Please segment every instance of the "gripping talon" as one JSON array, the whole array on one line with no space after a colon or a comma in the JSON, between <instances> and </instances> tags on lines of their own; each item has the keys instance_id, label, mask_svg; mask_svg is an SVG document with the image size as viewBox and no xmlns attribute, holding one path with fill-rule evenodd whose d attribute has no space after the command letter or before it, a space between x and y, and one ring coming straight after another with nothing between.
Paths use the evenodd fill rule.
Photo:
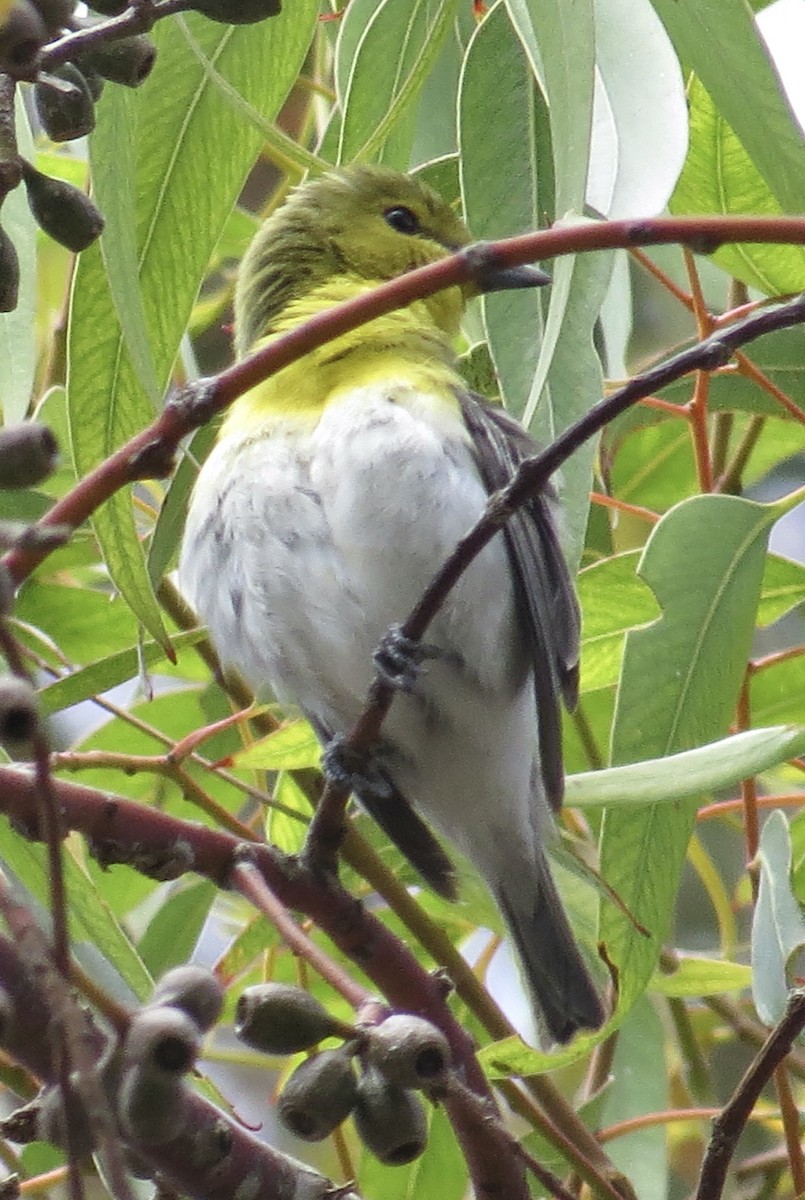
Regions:
<instances>
[{"instance_id":1,"label":"gripping talon","mask_svg":"<svg viewBox=\"0 0 805 1200\"><path fill-rule=\"evenodd\" d=\"M393 790L384 774L373 764L372 755L356 754L349 746L346 737L339 733L330 737L322 753L322 769L325 776L335 787L347 789L360 798L366 793L387 801L393 794Z\"/></svg>"},{"instance_id":2,"label":"gripping talon","mask_svg":"<svg viewBox=\"0 0 805 1200\"><path fill-rule=\"evenodd\" d=\"M422 664L426 659L439 657L443 654L440 648L404 636L401 625L395 624L387 630L373 655L373 661L376 669L387 684L399 691L412 692L419 678Z\"/></svg>"},{"instance_id":3,"label":"gripping talon","mask_svg":"<svg viewBox=\"0 0 805 1200\"><path fill-rule=\"evenodd\" d=\"M328 781L338 788L353 791L355 782L362 778L362 764L359 756L355 755L348 745L346 737L342 734L334 734L329 739L322 752L322 771Z\"/></svg>"}]
</instances>

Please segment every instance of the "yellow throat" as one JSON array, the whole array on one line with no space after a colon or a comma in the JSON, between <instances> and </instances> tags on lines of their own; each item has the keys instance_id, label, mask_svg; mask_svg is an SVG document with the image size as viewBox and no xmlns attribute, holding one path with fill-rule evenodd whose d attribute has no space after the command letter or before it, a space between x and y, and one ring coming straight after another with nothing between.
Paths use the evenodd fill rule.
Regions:
<instances>
[{"instance_id":1,"label":"yellow throat","mask_svg":"<svg viewBox=\"0 0 805 1200\"><path fill-rule=\"evenodd\" d=\"M326 405L343 392L388 380L398 381L430 395L457 410L456 389L461 386L453 347L464 305L464 296L459 288L451 288L377 318L321 346L262 382L235 402L224 421L220 436L242 435L273 421L301 420L305 424L316 424ZM345 275L330 279L290 305L273 323L271 335L256 342L255 350L321 312L368 291L379 283Z\"/></svg>"}]
</instances>

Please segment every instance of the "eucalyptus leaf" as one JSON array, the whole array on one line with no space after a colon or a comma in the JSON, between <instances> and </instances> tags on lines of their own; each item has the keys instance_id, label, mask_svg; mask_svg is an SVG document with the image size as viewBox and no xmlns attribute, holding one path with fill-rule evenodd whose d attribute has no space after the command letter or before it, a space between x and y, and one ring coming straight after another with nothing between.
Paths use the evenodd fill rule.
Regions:
<instances>
[{"instance_id":1,"label":"eucalyptus leaf","mask_svg":"<svg viewBox=\"0 0 805 1200\"><path fill-rule=\"evenodd\" d=\"M678 504L654 528L641 558L640 573L656 594L662 610L662 619L627 635L613 731L612 752L617 765L665 755L723 737L729 727L743 679L754 627L769 532L778 512L772 507L724 496L703 496ZM636 930L633 923L611 905L603 907L601 930L610 958L619 966L621 1011L627 1009L648 983L670 924L683 860L696 813L695 798L672 804L654 804L640 810L614 808L606 812L601 843L601 872L637 920L650 931L649 938Z\"/></svg>"},{"instance_id":2,"label":"eucalyptus leaf","mask_svg":"<svg viewBox=\"0 0 805 1200\"><path fill-rule=\"evenodd\" d=\"M805 726L780 726L767 729L761 728L739 733L702 747L661 758L570 776L566 779L565 802L574 807L640 808L647 805L668 803L734 786L742 781L805 753Z\"/></svg>"},{"instance_id":3,"label":"eucalyptus leaf","mask_svg":"<svg viewBox=\"0 0 805 1200\"><path fill-rule=\"evenodd\" d=\"M759 884L758 897L753 916L751 941L752 981L754 1002L760 1019L769 1026L776 1024L784 1012L789 988L787 965L792 955L805 944L805 920L793 892L791 881L791 843L786 816L778 810L769 815L763 825L757 857L759 868Z\"/></svg>"}]
</instances>

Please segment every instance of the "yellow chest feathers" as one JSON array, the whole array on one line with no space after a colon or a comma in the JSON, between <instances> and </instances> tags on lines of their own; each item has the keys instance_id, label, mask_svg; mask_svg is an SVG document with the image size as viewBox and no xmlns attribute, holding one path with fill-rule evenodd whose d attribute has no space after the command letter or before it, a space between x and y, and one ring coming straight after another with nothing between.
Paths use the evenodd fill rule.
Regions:
<instances>
[{"instance_id":1,"label":"yellow chest feathers","mask_svg":"<svg viewBox=\"0 0 805 1200\"><path fill-rule=\"evenodd\" d=\"M350 390L375 387L389 382L406 384L406 389L427 395L456 413L455 389L461 386L452 345L464 303L458 289L452 289L424 301L417 301L406 308L386 314L322 346L265 380L236 401L223 423L222 436L246 433L274 418L281 420L295 417L305 424L315 424L326 406ZM307 297L294 303L274 326L270 335L256 344L256 349L320 312L369 289L373 285L347 278L332 281Z\"/></svg>"}]
</instances>

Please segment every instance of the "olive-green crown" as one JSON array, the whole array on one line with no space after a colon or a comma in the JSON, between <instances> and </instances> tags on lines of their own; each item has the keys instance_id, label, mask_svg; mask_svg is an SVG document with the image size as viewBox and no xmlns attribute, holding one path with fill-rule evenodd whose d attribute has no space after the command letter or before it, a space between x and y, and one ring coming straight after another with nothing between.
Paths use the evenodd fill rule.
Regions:
<instances>
[{"instance_id":1,"label":"olive-green crown","mask_svg":"<svg viewBox=\"0 0 805 1200\"><path fill-rule=\"evenodd\" d=\"M241 265L235 297L235 339L238 356L245 354L257 339L270 332L278 316L291 304L336 276L346 275L373 282L387 280L453 252L470 241L469 231L445 201L430 187L410 176L383 167L363 165L333 171L298 186L285 203L262 225Z\"/></svg>"}]
</instances>

